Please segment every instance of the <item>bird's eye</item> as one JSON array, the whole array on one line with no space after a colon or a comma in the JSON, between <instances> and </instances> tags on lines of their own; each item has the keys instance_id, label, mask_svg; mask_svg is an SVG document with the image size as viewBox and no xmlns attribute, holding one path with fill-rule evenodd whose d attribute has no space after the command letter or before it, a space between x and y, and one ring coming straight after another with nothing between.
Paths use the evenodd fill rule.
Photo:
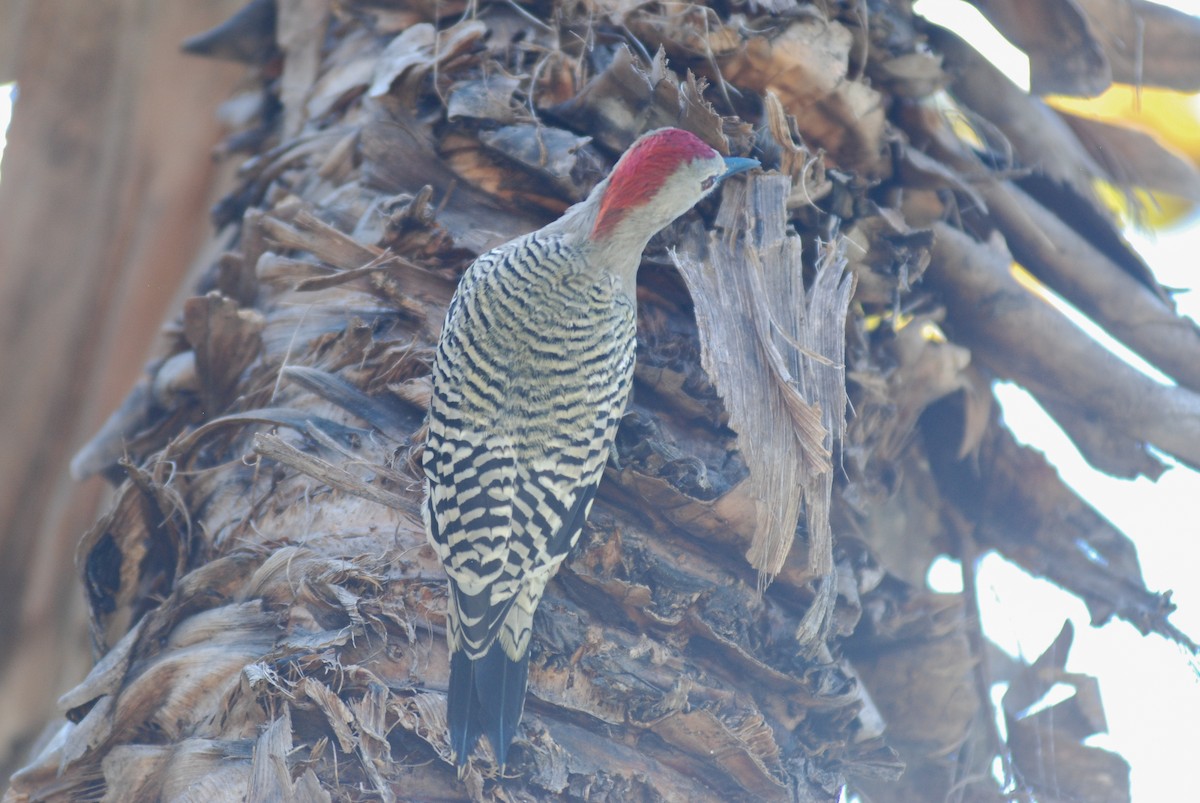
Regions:
<instances>
[{"instance_id":1,"label":"bird's eye","mask_svg":"<svg viewBox=\"0 0 1200 803\"><path fill-rule=\"evenodd\" d=\"M711 176L705 179L704 179L701 185L702 190L706 191L710 190L713 186L715 182L715 177Z\"/></svg>"}]
</instances>

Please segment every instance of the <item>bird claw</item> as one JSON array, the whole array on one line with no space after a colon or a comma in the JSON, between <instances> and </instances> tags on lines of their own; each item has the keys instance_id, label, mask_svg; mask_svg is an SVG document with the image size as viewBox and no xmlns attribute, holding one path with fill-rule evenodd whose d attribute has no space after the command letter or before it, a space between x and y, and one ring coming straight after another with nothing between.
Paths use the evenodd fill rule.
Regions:
<instances>
[{"instance_id":1,"label":"bird claw","mask_svg":"<svg viewBox=\"0 0 1200 803\"><path fill-rule=\"evenodd\" d=\"M618 449L615 442L612 442L609 447L609 452L608 461L615 470L619 472L623 470Z\"/></svg>"}]
</instances>

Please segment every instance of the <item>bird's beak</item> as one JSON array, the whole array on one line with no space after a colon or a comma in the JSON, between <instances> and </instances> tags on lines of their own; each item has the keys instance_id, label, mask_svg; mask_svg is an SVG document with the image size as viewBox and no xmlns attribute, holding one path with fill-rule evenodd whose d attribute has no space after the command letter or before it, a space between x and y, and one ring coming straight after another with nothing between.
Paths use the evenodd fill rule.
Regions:
<instances>
[{"instance_id":1,"label":"bird's beak","mask_svg":"<svg viewBox=\"0 0 1200 803\"><path fill-rule=\"evenodd\" d=\"M724 160L727 170L718 179L722 181L730 176L750 170L761 166L759 161L753 158L733 157L725 157Z\"/></svg>"}]
</instances>

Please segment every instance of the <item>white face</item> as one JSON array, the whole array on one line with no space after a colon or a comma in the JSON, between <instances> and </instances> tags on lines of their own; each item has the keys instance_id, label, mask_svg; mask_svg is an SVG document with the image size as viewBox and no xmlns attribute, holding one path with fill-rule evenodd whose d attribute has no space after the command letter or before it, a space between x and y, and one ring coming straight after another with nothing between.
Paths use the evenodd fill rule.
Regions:
<instances>
[{"instance_id":1,"label":"white face","mask_svg":"<svg viewBox=\"0 0 1200 803\"><path fill-rule=\"evenodd\" d=\"M647 213L651 214L660 229L664 227L686 212L715 189L720 179L727 171L726 163L721 156L715 155L710 159L697 158L672 174L655 196L654 201L647 205Z\"/></svg>"}]
</instances>

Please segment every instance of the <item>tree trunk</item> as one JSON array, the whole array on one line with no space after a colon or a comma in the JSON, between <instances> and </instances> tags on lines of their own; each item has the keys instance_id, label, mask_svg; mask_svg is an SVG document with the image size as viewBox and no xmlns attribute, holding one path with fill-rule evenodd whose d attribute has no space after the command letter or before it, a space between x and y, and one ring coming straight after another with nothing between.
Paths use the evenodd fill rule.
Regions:
<instances>
[{"instance_id":1,"label":"tree trunk","mask_svg":"<svg viewBox=\"0 0 1200 803\"><path fill-rule=\"evenodd\" d=\"M1128 768L1120 757L1082 744L1103 722L1094 687L1064 670L1070 629L1031 667L998 660L977 629L971 595L930 594L923 577L938 553L961 557L968 579L979 553L994 549L1082 597L1099 623L1116 616L1194 647L1169 623L1170 599L1145 589L1132 545L1002 427L990 394L996 376L1018 380L1040 396L1097 465L1123 475L1161 471L1148 445L1200 465L1200 338L1118 234L1116 219L1095 197L1093 179L1149 186L1169 172L1177 190L1200 197L1200 178L1151 141L1142 172L1113 174L1058 114L990 70L966 44L912 16L905 3L856 4L445 4L254 0L226 25L188 43L193 52L244 60L251 77L223 153L246 152L236 187L214 210L221 243L141 382L73 465L120 480L111 509L85 534L78 555L98 663L61 701L67 722L14 778L7 799L504 799L835 800L845 784L875 800L1128 799ZM690 129L724 152L759 157L767 172L731 186L650 244L639 278L639 347L635 394L583 540L542 601L532 651L529 704L503 779L485 749L457 779L445 730L444 576L421 527L419 471L429 359L458 273L477 253L550 221L589 190L637 134L666 124ZM1030 52L1045 52L1034 32L1057 24L1076 58L1037 63L1041 85L1086 94L1123 69L1107 10L1085 3L992 14ZM1067 295L1180 383L1169 391L1152 389L1036 298L1038 281ZM1200 47L1168 64L1147 60L1146 81L1200 77ZM1198 32L1135 6L1165 52ZM1058 681L1076 686L1077 695L1042 714L1021 714ZM1007 742L996 732L988 689L1005 678ZM964 142L951 108L995 140ZM1003 240L1032 276L1019 283ZM1128 318L1162 323L1150 338ZM1001 757L1008 791L991 771Z\"/></svg>"}]
</instances>

